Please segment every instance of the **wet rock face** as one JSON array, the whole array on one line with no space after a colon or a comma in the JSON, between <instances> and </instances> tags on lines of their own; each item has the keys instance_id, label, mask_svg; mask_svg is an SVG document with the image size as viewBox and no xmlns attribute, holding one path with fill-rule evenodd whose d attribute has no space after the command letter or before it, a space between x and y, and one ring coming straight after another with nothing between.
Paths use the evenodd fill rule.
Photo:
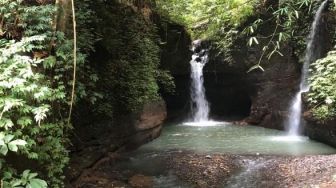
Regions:
<instances>
[{"instance_id":1,"label":"wet rock face","mask_svg":"<svg viewBox=\"0 0 336 188\"><path fill-rule=\"evenodd\" d=\"M160 64L162 68L171 71L173 76L178 75L185 75L185 74L189 75L190 71L189 61L191 60L192 51L190 50L191 46L191 39L188 33L183 26L177 24L171 23L166 23L165 27L159 27L159 31L162 43L161 48L161 60Z\"/></svg>"},{"instance_id":2,"label":"wet rock face","mask_svg":"<svg viewBox=\"0 0 336 188\"><path fill-rule=\"evenodd\" d=\"M318 141L331 145L331 146L336 147L336 119L327 121L325 122L321 122L313 118L313 117L310 111L306 111L304 114L304 119L306 120L305 125L305 134L311 138Z\"/></svg>"},{"instance_id":3,"label":"wet rock face","mask_svg":"<svg viewBox=\"0 0 336 188\"><path fill-rule=\"evenodd\" d=\"M166 118L167 115L166 104L162 99L158 99L158 100L149 101L142 105L142 107L137 111L132 113L126 114L120 114L117 120L116 126L120 126L120 129L125 129L126 132L132 133L144 131L152 129L162 125L162 124Z\"/></svg>"},{"instance_id":4,"label":"wet rock face","mask_svg":"<svg viewBox=\"0 0 336 188\"><path fill-rule=\"evenodd\" d=\"M159 28L161 39L164 43L161 47L161 58L160 65L164 70L169 70L173 77L175 82L176 88L174 93L165 92L162 88L161 93L167 105L168 119L183 119L186 117L189 110L189 103L188 105L190 89L189 91L190 81L190 66L189 62L191 59L192 54L191 47L191 39L188 33L183 26L171 23L167 23L166 27Z\"/></svg>"},{"instance_id":5,"label":"wet rock face","mask_svg":"<svg viewBox=\"0 0 336 188\"><path fill-rule=\"evenodd\" d=\"M300 68L298 63L296 62L295 58L291 58L285 59L279 57L275 57L270 63L269 61L270 67L266 67L265 72L255 72L248 75L248 79L252 89L253 90L251 94L252 102L251 111L250 116L245 120L249 123L254 124L258 124L264 127L280 129L284 129L284 122L288 117L288 111L290 104L291 99L294 97L299 80L299 72Z\"/></svg>"},{"instance_id":6,"label":"wet rock face","mask_svg":"<svg viewBox=\"0 0 336 188\"><path fill-rule=\"evenodd\" d=\"M129 147L136 147L141 145L158 137L160 134L163 122L164 122L167 116L166 103L161 99L157 99L159 100L150 101L144 104L137 112L119 115L112 123L108 121L103 120L94 124L84 125L81 127L78 126L77 133L77 137L74 138L74 142L78 147L82 147L83 143L88 144L95 143L97 142L107 147L117 141L109 139L115 136L119 136L115 139L122 141L123 146L125 142L129 142ZM78 136L79 141L76 140Z\"/></svg>"},{"instance_id":7,"label":"wet rock face","mask_svg":"<svg viewBox=\"0 0 336 188\"><path fill-rule=\"evenodd\" d=\"M157 100L159 101L154 101L146 103L143 107L142 111L139 116L139 117L136 121L135 125L135 129L138 131L146 130L154 128L161 125L166 118L167 114L166 109L166 105L164 101L162 100Z\"/></svg>"},{"instance_id":8,"label":"wet rock face","mask_svg":"<svg viewBox=\"0 0 336 188\"><path fill-rule=\"evenodd\" d=\"M287 112L290 100L295 94L296 89L298 85L300 73L300 66L295 57L291 55L290 46L282 53L287 54L285 57L278 56L274 56L269 62L265 60L261 64L266 71L257 70L247 73L249 68L256 64L260 56L261 51L257 49L251 50L246 49L242 44L240 49L233 52L233 61L230 63L222 61L223 58L213 56L206 68L206 85L214 85L214 89L205 88L210 91L208 97L212 104L211 108L217 109L222 112L226 110L232 114L227 113L222 115L235 115L239 117L249 124L258 125L265 127L279 129L283 129L283 123L287 116ZM215 95L218 94L215 98L210 97ZM212 77L208 75L218 75ZM221 107L216 107L217 103Z\"/></svg>"},{"instance_id":9,"label":"wet rock face","mask_svg":"<svg viewBox=\"0 0 336 188\"><path fill-rule=\"evenodd\" d=\"M205 40L204 40L198 39L200 40L196 40L192 42L192 46L194 47L193 51L194 53L198 53L200 55L198 56L203 56L205 53L209 51L211 47L211 43L209 41Z\"/></svg>"},{"instance_id":10,"label":"wet rock face","mask_svg":"<svg viewBox=\"0 0 336 188\"><path fill-rule=\"evenodd\" d=\"M204 77L205 81L206 95L210 105L211 112L211 116L213 119L224 120L237 120L242 119L249 116L252 103L249 92L249 86L245 79L242 75L235 73L207 72Z\"/></svg>"},{"instance_id":11,"label":"wet rock face","mask_svg":"<svg viewBox=\"0 0 336 188\"><path fill-rule=\"evenodd\" d=\"M118 124L122 126L120 127L124 132L128 132L128 134L132 135L129 140L126 146L127 149L134 149L156 138L160 135L163 124L167 116L166 103L162 99L158 100L152 101L145 103L142 108L139 112L129 115L125 116L120 119Z\"/></svg>"},{"instance_id":12,"label":"wet rock face","mask_svg":"<svg viewBox=\"0 0 336 188\"><path fill-rule=\"evenodd\" d=\"M165 102L162 100L156 100L145 103L139 112L132 114L126 114L111 125L109 122L102 122L82 127L81 129L77 129L77 133L73 140L74 146L69 168L67 171L67 181L72 182L77 181L81 182L81 177L90 167L95 166L98 162L103 160L107 153L112 153L121 150L132 150L146 143L151 141L159 136L161 132L163 122L165 121L167 115ZM99 181L104 182L100 178Z\"/></svg>"}]
</instances>

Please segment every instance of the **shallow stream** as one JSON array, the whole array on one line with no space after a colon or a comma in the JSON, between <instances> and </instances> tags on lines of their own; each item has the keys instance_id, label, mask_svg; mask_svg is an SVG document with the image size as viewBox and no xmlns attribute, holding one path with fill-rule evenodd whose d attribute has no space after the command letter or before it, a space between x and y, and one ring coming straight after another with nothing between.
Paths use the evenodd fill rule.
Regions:
<instances>
[{"instance_id":1,"label":"shallow stream","mask_svg":"<svg viewBox=\"0 0 336 188\"><path fill-rule=\"evenodd\" d=\"M281 131L252 126L239 126L226 123L215 123L210 126L200 126L172 125L165 126L161 136L155 140L126 155L127 160L118 163L117 168L121 171L131 171L148 176L152 176L154 180L154 187L193 187L181 181L175 176L171 170L167 169L163 160L167 160L167 156L174 157L175 152L189 151L202 154L211 155L215 153L225 154L254 156L275 155L279 156L288 155L292 156L330 154L336 153L336 149L321 143L311 140L306 137L287 137L285 132ZM248 180L249 177L241 176L244 171L248 174L255 169L256 165L248 165L229 182L225 187L237 187L236 182L242 182ZM248 164L259 163L255 161ZM245 177L245 180L240 179Z\"/></svg>"}]
</instances>

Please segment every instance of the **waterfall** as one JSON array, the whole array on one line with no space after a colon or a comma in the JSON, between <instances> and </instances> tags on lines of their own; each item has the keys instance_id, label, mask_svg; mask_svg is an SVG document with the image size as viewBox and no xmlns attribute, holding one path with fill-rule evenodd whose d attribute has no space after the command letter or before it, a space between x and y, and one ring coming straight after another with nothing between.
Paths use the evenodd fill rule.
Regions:
<instances>
[{"instance_id":1,"label":"waterfall","mask_svg":"<svg viewBox=\"0 0 336 188\"><path fill-rule=\"evenodd\" d=\"M288 119L286 124L288 127L288 134L292 136L298 136L300 131L301 118L302 106L302 101L301 96L302 92L300 90L295 96L295 98L293 98L290 109L290 115Z\"/></svg>"},{"instance_id":2,"label":"waterfall","mask_svg":"<svg viewBox=\"0 0 336 188\"><path fill-rule=\"evenodd\" d=\"M300 89L303 92L307 92L309 89L309 85L307 82L307 80L309 76L309 68L310 64L318 59L322 56L322 51L320 43L320 34L319 30L321 26L321 20L323 11L325 10L328 4L328 0L325 0L320 6L316 13L313 24L312 24L309 36L308 37L307 45L304 64L302 70L301 80Z\"/></svg>"},{"instance_id":3,"label":"waterfall","mask_svg":"<svg viewBox=\"0 0 336 188\"><path fill-rule=\"evenodd\" d=\"M209 105L207 100L206 99L205 93L203 73L203 69L205 65L208 61L208 53L207 49L202 49L201 45L202 41L201 40L197 40L192 43L192 50L194 54L192 56L192 60L190 61L191 69L191 105L192 121L195 122L205 122L209 120Z\"/></svg>"},{"instance_id":4,"label":"waterfall","mask_svg":"<svg viewBox=\"0 0 336 188\"><path fill-rule=\"evenodd\" d=\"M321 47L319 43L320 34L319 31L321 22L322 14L328 4L328 0L325 0L320 6L315 15L315 17L308 37L305 57L304 64L302 68L302 72L300 86L300 90L293 99L291 103L290 111L290 116L287 121L286 124L289 135L294 136L299 135L300 129L301 120L302 104L302 99L301 97L302 93L309 91L308 76L309 78L309 67L311 63L315 61L321 57Z\"/></svg>"}]
</instances>

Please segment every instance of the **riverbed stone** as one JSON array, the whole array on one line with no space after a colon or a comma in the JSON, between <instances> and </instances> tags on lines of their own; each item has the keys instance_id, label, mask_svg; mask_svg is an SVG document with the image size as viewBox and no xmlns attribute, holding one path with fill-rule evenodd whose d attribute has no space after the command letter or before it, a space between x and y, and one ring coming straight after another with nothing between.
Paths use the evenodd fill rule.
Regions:
<instances>
[{"instance_id":1,"label":"riverbed stone","mask_svg":"<svg viewBox=\"0 0 336 188\"><path fill-rule=\"evenodd\" d=\"M153 185L153 181L152 177L146 176L139 174L133 176L129 179L129 183L132 187L137 188L151 188Z\"/></svg>"},{"instance_id":2,"label":"riverbed stone","mask_svg":"<svg viewBox=\"0 0 336 188\"><path fill-rule=\"evenodd\" d=\"M208 187L208 185L205 181L201 180L197 180L196 183L197 187L200 188L204 188Z\"/></svg>"},{"instance_id":3,"label":"riverbed stone","mask_svg":"<svg viewBox=\"0 0 336 188\"><path fill-rule=\"evenodd\" d=\"M212 159L211 155L206 155L207 160L208 159Z\"/></svg>"}]
</instances>

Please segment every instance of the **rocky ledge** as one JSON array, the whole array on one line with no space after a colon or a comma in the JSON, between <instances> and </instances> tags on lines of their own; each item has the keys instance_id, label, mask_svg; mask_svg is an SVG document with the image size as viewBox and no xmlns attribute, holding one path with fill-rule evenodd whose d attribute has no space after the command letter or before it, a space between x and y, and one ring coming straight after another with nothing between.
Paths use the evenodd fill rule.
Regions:
<instances>
[{"instance_id":1,"label":"rocky ledge","mask_svg":"<svg viewBox=\"0 0 336 188\"><path fill-rule=\"evenodd\" d=\"M336 147L336 119L333 120L323 121L316 120L313 116L310 111L306 111L304 114L304 119L306 120L305 127L305 134L311 138L312 139L325 143L334 147Z\"/></svg>"},{"instance_id":2,"label":"rocky ledge","mask_svg":"<svg viewBox=\"0 0 336 188\"><path fill-rule=\"evenodd\" d=\"M166 106L164 100L157 100L146 103L137 113L127 115L112 124L109 122L102 122L88 125L76 128L76 134L73 139L74 146L71 149L71 156L70 165L67 170L66 178L70 188L74 184L80 184L83 178L92 173L93 169L111 159L111 155L113 155L118 151L132 150L156 138L160 135L163 123L166 118ZM99 171L95 176L100 176Z\"/></svg>"}]
</instances>

